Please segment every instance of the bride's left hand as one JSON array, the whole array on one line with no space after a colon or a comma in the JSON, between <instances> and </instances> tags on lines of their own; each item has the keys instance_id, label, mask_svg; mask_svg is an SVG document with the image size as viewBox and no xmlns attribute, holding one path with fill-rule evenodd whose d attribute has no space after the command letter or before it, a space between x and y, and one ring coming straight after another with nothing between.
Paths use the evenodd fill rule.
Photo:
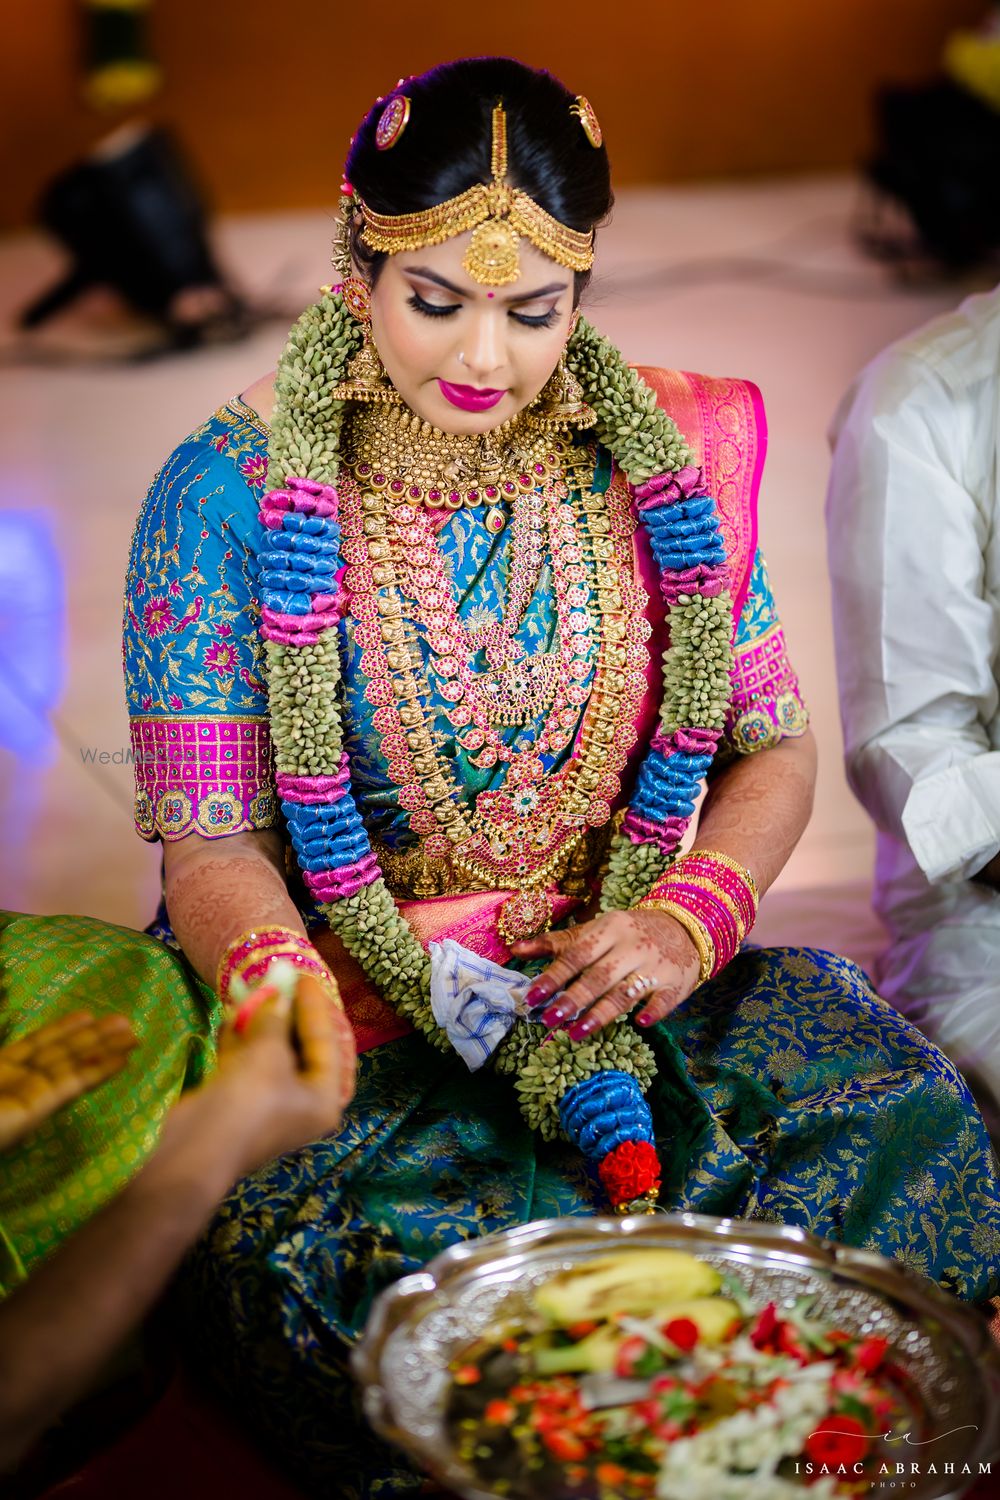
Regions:
<instances>
[{"instance_id":1,"label":"bride's left hand","mask_svg":"<svg viewBox=\"0 0 1000 1500\"><path fill-rule=\"evenodd\" d=\"M525 997L528 1005L534 1008L536 1017L551 1028L564 1028L575 1041L585 1038L642 1003L636 1022L646 1027L663 1019L689 996L699 981L700 961L696 947L684 927L666 912L633 910L626 912L609 912L575 927L551 932L510 945L514 956L525 959L552 955L554 960L533 982Z\"/></svg>"}]
</instances>

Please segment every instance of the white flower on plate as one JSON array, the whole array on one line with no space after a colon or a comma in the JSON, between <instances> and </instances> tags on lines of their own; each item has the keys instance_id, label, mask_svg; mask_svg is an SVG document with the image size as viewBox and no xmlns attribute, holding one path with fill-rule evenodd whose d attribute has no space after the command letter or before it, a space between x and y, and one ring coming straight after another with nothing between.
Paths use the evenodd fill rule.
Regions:
<instances>
[{"instance_id":1,"label":"white flower on plate","mask_svg":"<svg viewBox=\"0 0 1000 1500\"><path fill-rule=\"evenodd\" d=\"M801 1367L789 1385L777 1391L770 1402L755 1409L739 1411L696 1434L670 1443L663 1457L656 1487L657 1500L802 1500L803 1486L780 1477L775 1472L781 1460L799 1455L808 1437L830 1411L830 1384L835 1367L827 1362ZM808 1489L810 1500L831 1500L836 1492L836 1478L826 1475Z\"/></svg>"}]
</instances>

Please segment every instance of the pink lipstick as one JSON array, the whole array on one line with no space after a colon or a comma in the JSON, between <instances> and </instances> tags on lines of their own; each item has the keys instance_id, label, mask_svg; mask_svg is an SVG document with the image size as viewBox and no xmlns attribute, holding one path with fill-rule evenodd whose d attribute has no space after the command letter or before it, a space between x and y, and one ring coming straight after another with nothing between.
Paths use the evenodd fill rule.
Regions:
<instances>
[{"instance_id":1,"label":"pink lipstick","mask_svg":"<svg viewBox=\"0 0 1000 1500\"><path fill-rule=\"evenodd\" d=\"M441 393L447 401L458 409L470 412L478 412L488 410L496 405L506 394L505 390L485 389L453 384L439 378L438 383Z\"/></svg>"}]
</instances>

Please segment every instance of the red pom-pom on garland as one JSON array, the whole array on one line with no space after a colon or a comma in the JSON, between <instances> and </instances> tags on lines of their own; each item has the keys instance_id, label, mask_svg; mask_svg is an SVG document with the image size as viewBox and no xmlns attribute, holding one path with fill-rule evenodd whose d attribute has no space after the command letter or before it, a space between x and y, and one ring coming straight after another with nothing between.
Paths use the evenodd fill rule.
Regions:
<instances>
[{"instance_id":1,"label":"red pom-pom on garland","mask_svg":"<svg viewBox=\"0 0 1000 1500\"><path fill-rule=\"evenodd\" d=\"M616 1207L636 1199L654 1199L660 1188L660 1164L655 1148L650 1143L642 1141L627 1141L620 1144L607 1154L599 1164L598 1173L610 1201Z\"/></svg>"}]
</instances>

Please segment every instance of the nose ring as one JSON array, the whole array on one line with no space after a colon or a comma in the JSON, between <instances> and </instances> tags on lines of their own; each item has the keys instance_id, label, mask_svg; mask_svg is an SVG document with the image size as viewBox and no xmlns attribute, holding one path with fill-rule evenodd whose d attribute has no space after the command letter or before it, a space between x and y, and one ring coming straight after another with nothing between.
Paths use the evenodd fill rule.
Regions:
<instances>
[{"instance_id":1,"label":"nose ring","mask_svg":"<svg viewBox=\"0 0 1000 1500\"><path fill-rule=\"evenodd\" d=\"M465 364L465 358L464 353L460 351L457 355L457 360L459 364Z\"/></svg>"}]
</instances>

